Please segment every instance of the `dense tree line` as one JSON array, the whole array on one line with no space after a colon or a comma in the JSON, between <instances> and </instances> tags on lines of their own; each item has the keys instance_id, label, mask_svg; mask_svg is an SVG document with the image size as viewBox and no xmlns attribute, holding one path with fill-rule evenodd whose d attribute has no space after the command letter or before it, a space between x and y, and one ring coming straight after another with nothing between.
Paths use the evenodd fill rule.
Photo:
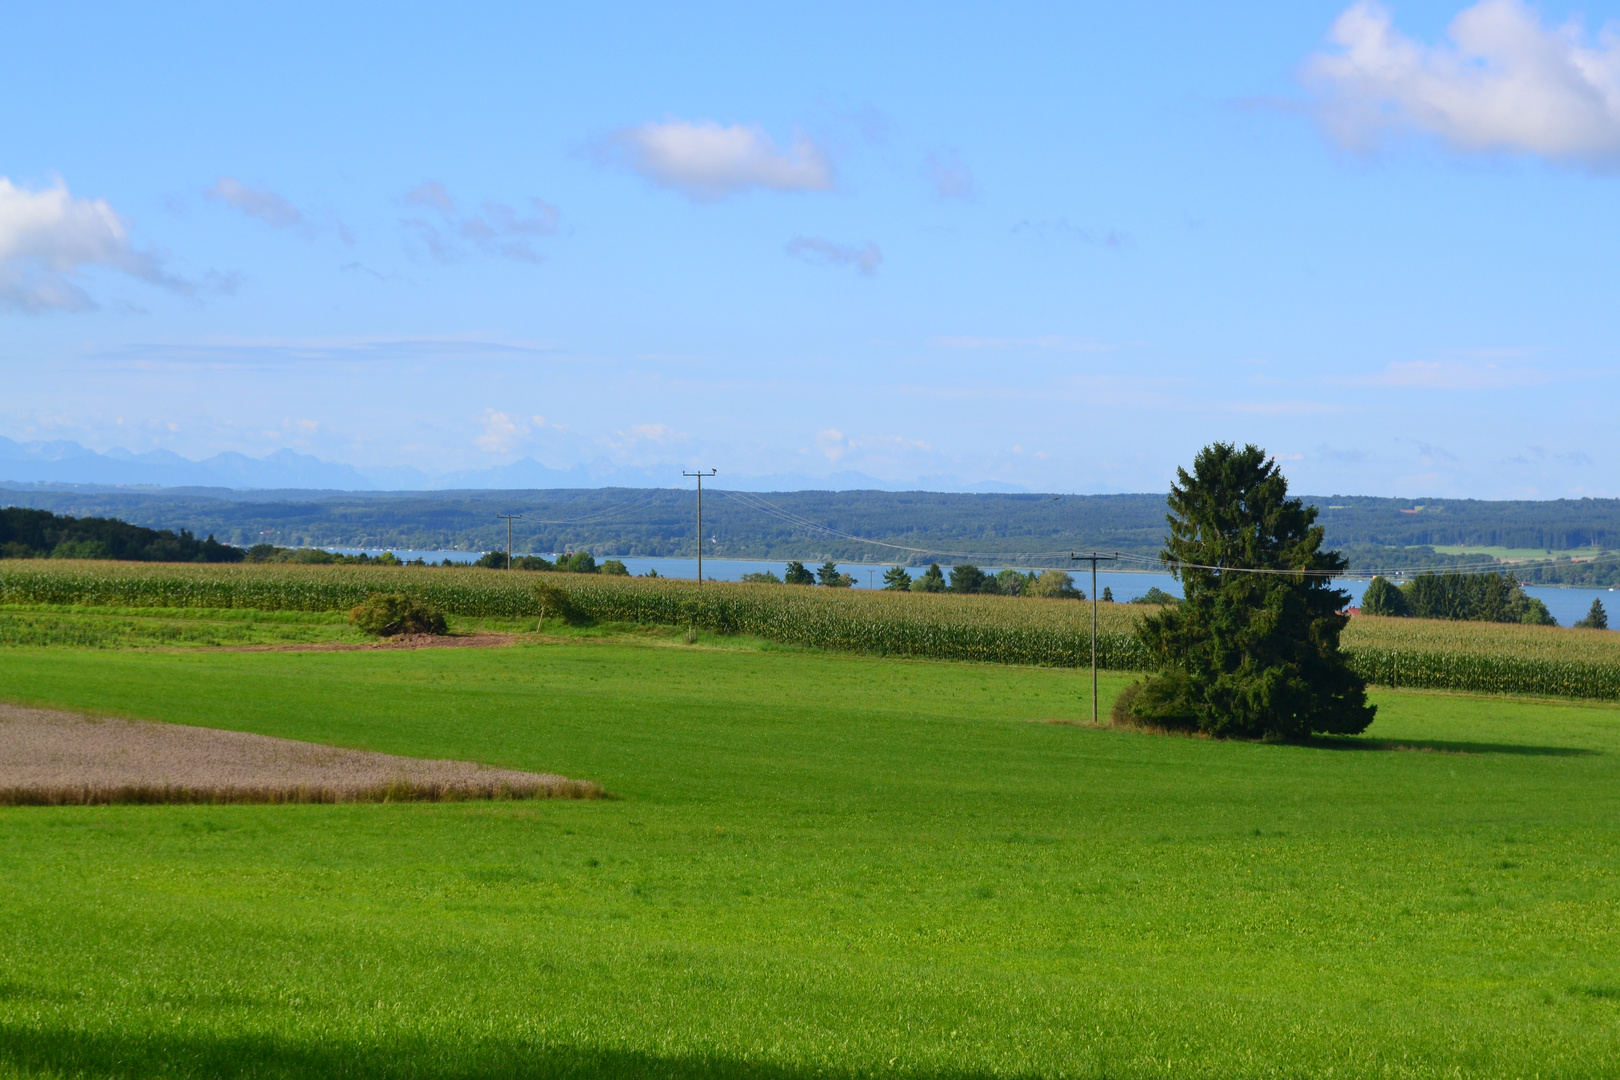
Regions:
<instances>
[{"instance_id":1,"label":"dense tree line","mask_svg":"<svg viewBox=\"0 0 1620 1080\"><path fill-rule=\"evenodd\" d=\"M62 558L146 561L227 563L240 561L244 556L243 550L218 543L212 534L200 541L188 530L175 531L146 528L112 518L60 516L45 510L9 507L0 510L0 558Z\"/></svg>"},{"instance_id":2,"label":"dense tree line","mask_svg":"<svg viewBox=\"0 0 1620 1080\"><path fill-rule=\"evenodd\" d=\"M14 485L1 497L16 503L79 515L114 516L150 527L209 533L243 547L265 541L284 547L337 546L486 551L505 547L505 527L495 513L525 513L518 525L518 546L529 551L605 550L628 556L689 557L697 549L693 492L674 489L607 489L388 493L72 490ZM1158 494L1075 496L864 491L775 493L738 498L719 490L705 505L705 553L718 557L880 563L901 560L925 567L935 551L975 552L959 562L1015 561L1012 556L1049 552L1045 565L1066 565L1067 550L1094 549L1153 554L1164 538L1165 497ZM1484 501L1309 496L1329 543L1341 551L1352 569L1443 569L1477 565L1481 557L1437 553L1435 545L1500 546L1573 554L1610 545L1620 548L1620 500ZM1595 585L1620 584L1620 562L1569 561L1515 570L1531 583ZM762 497L788 517L896 545L889 548L808 528L761 506ZM1017 565L1043 566L1043 560L1019 558Z\"/></svg>"},{"instance_id":3,"label":"dense tree line","mask_svg":"<svg viewBox=\"0 0 1620 1080\"><path fill-rule=\"evenodd\" d=\"M911 591L929 593L975 594L1084 599L1084 594L1074 587L1072 576L1064 571L1054 569L1028 572L1006 569L993 575L970 564L961 564L950 568L949 579L939 564L935 563L915 577L903 566L893 566L883 575L884 591ZM748 583L810 585L847 589L857 583L854 577L839 570L836 563L830 559L813 572L798 559L787 562L782 577L770 571L743 574L741 580Z\"/></svg>"},{"instance_id":4,"label":"dense tree line","mask_svg":"<svg viewBox=\"0 0 1620 1080\"><path fill-rule=\"evenodd\" d=\"M1364 614L1404 617L1552 625L1557 624L1542 601L1525 593L1519 582L1499 573L1446 573L1423 573L1399 586L1380 576L1371 581L1362 596L1361 609Z\"/></svg>"}]
</instances>

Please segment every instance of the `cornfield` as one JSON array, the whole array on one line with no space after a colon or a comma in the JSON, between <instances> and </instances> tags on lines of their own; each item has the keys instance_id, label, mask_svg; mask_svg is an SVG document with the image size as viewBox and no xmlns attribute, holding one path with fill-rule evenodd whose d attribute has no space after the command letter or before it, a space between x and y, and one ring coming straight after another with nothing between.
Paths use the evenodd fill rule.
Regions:
<instances>
[{"instance_id":1,"label":"cornfield","mask_svg":"<svg viewBox=\"0 0 1620 1080\"><path fill-rule=\"evenodd\" d=\"M966 595L897 593L671 580L442 568L401 568L348 566L143 564L43 560L0 563L0 604L245 608L261 610L346 611L377 591L405 592L452 615L468 617L537 617L542 613L532 585L543 576L587 616L604 621L695 627L726 633L743 633L786 644L891 655L1069 667L1090 661L1090 605L1070 601ZM1100 608L1099 663L1115 669L1140 669L1147 661L1134 630L1142 609L1105 604Z\"/></svg>"},{"instance_id":2,"label":"cornfield","mask_svg":"<svg viewBox=\"0 0 1620 1080\"><path fill-rule=\"evenodd\" d=\"M1090 662L1090 603L991 596L897 593L546 573L545 579L590 619L650 625L691 626L718 632L747 634L785 644L885 655L1051 666L1084 666ZM0 604L186 608L239 608L266 611L346 611L375 591L404 592L461 617L538 617L542 611L532 587L542 574L468 569L333 566L149 564L41 560L0 562ZM1620 700L1620 634L1542 627L1362 616L1352 620L1342 640L1356 670L1378 685ZM1145 609L1128 605L1101 605L1098 643L1100 666L1117 670L1144 670L1151 663L1134 630Z\"/></svg>"},{"instance_id":3,"label":"cornfield","mask_svg":"<svg viewBox=\"0 0 1620 1080\"><path fill-rule=\"evenodd\" d=\"M1371 683L1387 686L1620 700L1620 633L1525 625L1363 616L1352 620L1341 640L1357 671Z\"/></svg>"}]
</instances>

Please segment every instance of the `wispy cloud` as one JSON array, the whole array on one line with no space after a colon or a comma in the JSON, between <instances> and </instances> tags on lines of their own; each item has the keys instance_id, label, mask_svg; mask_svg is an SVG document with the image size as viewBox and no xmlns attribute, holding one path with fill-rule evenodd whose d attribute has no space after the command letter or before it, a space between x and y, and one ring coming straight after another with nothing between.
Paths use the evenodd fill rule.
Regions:
<instances>
[{"instance_id":1,"label":"wispy cloud","mask_svg":"<svg viewBox=\"0 0 1620 1080\"><path fill-rule=\"evenodd\" d=\"M532 246L535 239L556 234L559 226L560 210L538 198L531 198L524 212L499 202L484 201L479 214L460 214L446 187L440 181L428 180L405 194L403 201L408 206L422 208L436 213L435 220L413 216L402 221L433 260L443 263L455 262L465 254L464 242L487 254L528 262L540 262L544 256Z\"/></svg>"},{"instance_id":2,"label":"wispy cloud","mask_svg":"<svg viewBox=\"0 0 1620 1080\"><path fill-rule=\"evenodd\" d=\"M937 196L944 199L973 199L977 193L977 185L974 176L955 150L947 150L928 156L925 166Z\"/></svg>"},{"instance_id":3,"label":"wispy cloud","mask_svg":"<svg viewBox=\"0 0 1620 1080\"><path fill-rule=\"evenodd\" d=\"M962 350L988 350L1001 351L1019 349L1042 349L1077 352L1110 351L1127 346L1123 344L1102 343L1059 335L1043 335L1031 337L938 336L930 338L930 344L943 348Z\"/></svg>"},{"instance_id":4,"label":"wispy cloud","mask_svg":"<svg viewBox=\"0 0 1620 1080\"><path fill-rule=\"evenodd\" d=\"M303 213L286 199L265 187L253 187L233 177L221 175L205 193L206 198L223 203L274 228L289 229L311 236L314 231L310 223Z\"/></svg>"},{"instance_id":5,"label":"wispy cloud","mask_svg":"<svg viewBox=\"0 0 1620 1080\"><path fill-rule=\"evenodd\" d=\"M471 361L512 360L556 355L557 347L547 343L505 340L470 334L414 337L390 336L359 336L300 338L253 338L231 337L214 339L129 342L101 348L87 354L92 361L108 368L146 370L212 368L257 368L273 372L285 371L292 364L345 365L398 364L455 366Z\"/></svg>"},{"instance_id":6,"label":"wispy cloud","mask_svg":"<svg viewBox=\"0 0 1620 1080\"><path fill-rule=\"evenodd\" d=\"M1361 151L1375 147L1391 133L1424 133L1438 138L1453 151L1526 153L1551 160L1610 166L1620 163L1620 35L1607 26L1592 44L1577 22L1545 27L1536 11L1517 0L1482 0L1458 14L1447 30L1448 41L1431 46L1416 41L1396 29L1389 11L1374 0L1359 0L1337 18L1329 34L1337 50L1315 54L1306 60L1301 77L1315 93L1317 112L1328 132L1344 146Z\"/></svg>"},{"instance_id":7,"label":"wispy cloud","mask_svg":"<svg viewBox=\"0 0 1620 1080\"><path fill-rule=\"evenodd\" d=\"M1357 449L1340 449L1324 444L1319 444L1314 455L1320 459L1351 464L1358 464L1364 462L1368 456L1364 451Z\"/></svg>"},{"instance_id":8,"label":"wispy cloud","mask_svg":"<svg viewBox=\"0 0 1620 1080\"><path fill-rule=\"evenodd\" d=\"M0 175L0 310L35 312L90 309L96 304L74 279L96 267L110 268L189 296L196 287L164 270L157 255L134 250L125 223L106 200L73 197L62 180L43 190L22 189Z\"/></svg>"},{"instance_id":9,"label":"wispy cloud","mask_svg":"<svg viewBox=\"0 0 1620 1080\"><path fill-rule=\"evenodd\" d=\"M800 236L790 242L785 249L790 256L815 264L856 267L863 275L873 275L883 260L883 255L876 243L868 242L859 245L843 244L820 238Z\"/></svg>"},{"instance_id":10,"label":"wispy cloud","mask_svg":"<svg viewBox=\"0 0 1620 1080\"><path fill-rule=\"evenodd\" d=\"M1563 378L1576 377L1595 373L1561 373L1542 368L1523 366L1503 366L1493 363L1467 363L1452 361L1420 361L1390 362L1383 371L1361 379L1352 380L1356 385L1400 388L1456 390L1508 389L1543 385Z\"/></svg>"},{"instance_id":11,"label":"wispy cloud","mask_svg":"<svg viewBox=\"0 0 1620 1080\"><path fill-rule=\"evenodd\" d=\"M825 151L806 135L797 132L787 147L780 146L759 126L673 119L625 128L613 133L598 149L602 159L624 165L657 184L677 191L699 202L713 202L750 189L796 192L828 191L834 187L834 168Z\"/></svg>"},{"instance_id":12,"label":"wispy cloud","mask_svg":"<svg viewBox=\"0 0 1620 1080\"><path fill-rule=\"evenodd\" d=\"M1011 230L1014 234L1029 234L1044 240L1049 239L1061 240L1119 250L1133 246L1135 241L1128 233L1114 229L1096 229L1075 225L1065 218L1055 219L1025 219L1016 223Z\"/></svg>"}]
</instances>

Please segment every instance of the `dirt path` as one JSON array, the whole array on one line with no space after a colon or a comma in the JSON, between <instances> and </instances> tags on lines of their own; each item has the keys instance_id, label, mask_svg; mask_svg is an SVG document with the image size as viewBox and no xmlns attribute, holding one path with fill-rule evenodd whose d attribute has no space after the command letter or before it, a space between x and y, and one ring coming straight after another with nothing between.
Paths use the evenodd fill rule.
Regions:
<instances>
[{"instance_id":1,"label":"dirt path","mask_svg":"<svg viewBox=\"0 0 1620 1080\"><path fill-rule=\"evenodd\" d=\"M48 805L118 803L431 801L442 800L524 798L598 798L604 794L597 785L557 775L493 768L465 761L417 759L238 732L145 721L95 720L67 712L0 705L0 805Z\"/></svg>"},{"instance_id":2,"label":"dirt path","mask_svg":"<svg viewBox=\"0 0 1620 1080\"><path fill-rule=\"evenodd\" d=\"M438 648L471 648L507 646L518 640L518 635L497 633L476 633L465 635L409 635L369 642L353 643L338 642L282 643L214 647L209 651L244 652L292 651L299 652L393 650L404 650Z\"/></svg>"}]
</instances>

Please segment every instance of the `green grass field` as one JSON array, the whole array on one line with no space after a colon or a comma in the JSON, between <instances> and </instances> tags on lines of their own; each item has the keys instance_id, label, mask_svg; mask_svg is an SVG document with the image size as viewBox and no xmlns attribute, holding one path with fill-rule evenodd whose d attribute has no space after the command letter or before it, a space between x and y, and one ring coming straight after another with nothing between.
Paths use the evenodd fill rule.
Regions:
<instances>
[{"instance_id":1,"label":"green grass field","mask_svg":"<svg viewBox=\"0 0 1620 1080\"><path fill-rule=\"evenodd\" d=\"M1432 548L1437 554L1452 555L1479 555L1491 558L1513 560L1543 560L1560 555L1566 555L1576 558L1587 558L1610 553L1604 550L1586 547L1573 549L1513 548L1498 546L1438 545Z\"/></svg>"},{"instance_id":2,"label":"green grass field","mask_svg":"<svg viewBox=\"0 0 1620 1080\"><path fill-rule=\"evenodd\" d=\"M559 772L607 785L616 801L422 805L27 808L0 809L0 1076L453 1077L549 1076L804 1077L1608 1076L1620 1067L1620 707L1600 704L1379 692L1380 716L1358 748L1222 743L1073 726L1087 713L1086 674L1072 670L894 660L730 643L722 649L604 637L499 649L340 653L0 648L0 698ZM1108 697L1127 679L1104 674Z\"/></svg>"}]
</instances>

